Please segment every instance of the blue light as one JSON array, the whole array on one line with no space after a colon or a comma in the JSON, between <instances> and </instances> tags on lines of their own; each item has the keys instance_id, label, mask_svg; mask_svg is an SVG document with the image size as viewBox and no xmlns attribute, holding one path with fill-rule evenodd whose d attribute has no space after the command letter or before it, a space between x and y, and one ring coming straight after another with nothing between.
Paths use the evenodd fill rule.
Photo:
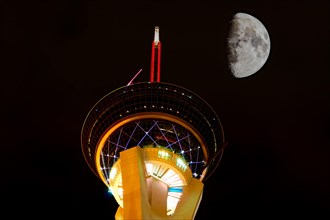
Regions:
<instances>
[{"instance_id":1,"label":"blue light","mask_svg":"<svg viewBox=\"0 0 330 220\"><path fill-rule=\"evenodd\" d=\"M181 187L170 187L172 188L168 188L168 192L182 193L183 192L183 188Z\"/></svg>"}]
</instances>

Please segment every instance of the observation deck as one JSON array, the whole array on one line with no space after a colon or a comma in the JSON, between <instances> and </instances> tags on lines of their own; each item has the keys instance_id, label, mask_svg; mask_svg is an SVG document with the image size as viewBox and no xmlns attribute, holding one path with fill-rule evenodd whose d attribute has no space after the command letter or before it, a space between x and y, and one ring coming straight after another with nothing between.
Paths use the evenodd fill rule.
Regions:
<instances>
[{"instance_id":1,"label":"observation deck","mask_svg":"<svg viewBox=\"0 0 330 220\"><path fill-rule=\"evenodd\" d=\"M119 158L120 152L135 146L143 147L153 147L166 149L180 156L188 164L194 178L204 181L216 167L222 156L225 143L223 129L219 119L214 111L204 100L194 93L182 87L172 84L161 82L141 82L122 87L115 90L106 95L95 104L86 117L81 133L81 142L83 153L87 163L95 174L107 185L111 168Z\"/></svg>"}]
</instances>

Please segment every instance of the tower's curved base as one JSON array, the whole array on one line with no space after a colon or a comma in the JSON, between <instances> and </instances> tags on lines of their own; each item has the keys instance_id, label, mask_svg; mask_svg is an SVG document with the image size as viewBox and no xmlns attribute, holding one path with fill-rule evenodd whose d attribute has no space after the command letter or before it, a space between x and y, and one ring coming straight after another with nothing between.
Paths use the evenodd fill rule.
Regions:
<instances>
[{"instance_id":1,"label":"tower's curved base","mask_svg":"<svg viewBox=\"0 0 330 220\"><path fill-rule=\"evenodd\" d=\"M168 186L163 182L154 177L148 177L152 179L147 179L143 157L143 150L139 147L134 147L120 153L121 163L123 192L123 208L120 205L115 216L115 220L124 219L184 219L189 220L194 219L202 197L204 183L194 178L185 186L183 188L182 194L174 212L172 215L168 215L167 199L168 197Z\"/></svg>"}]
</instances>

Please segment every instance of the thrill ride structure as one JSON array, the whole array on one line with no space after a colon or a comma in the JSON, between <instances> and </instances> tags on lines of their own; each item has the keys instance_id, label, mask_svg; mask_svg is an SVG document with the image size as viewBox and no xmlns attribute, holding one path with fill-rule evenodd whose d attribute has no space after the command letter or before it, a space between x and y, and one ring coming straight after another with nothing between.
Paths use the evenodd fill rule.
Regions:
<instances>
[{"instance_id":1,"label":"thrill ride structure","mask_svg":"<svg viewBox=\"0 0 330 220\"><path fill-rule=\"evenodd\" d=\"M160 81L161 42L159 40L159 29L157 25L152 45L150 81L146 82L133 83L134 78L142 71L140 70L128 84L113 91L101 98L92 108L85 119L81 133L81 144L84 157L91 170L103 181L116 200L119 206L115 215L115 219L194 219L202 198L204 183L216 168L220 161L226 144L222 126L216 113L203 99L194 93L180 86Z\"/></svg>"}]
</instances>

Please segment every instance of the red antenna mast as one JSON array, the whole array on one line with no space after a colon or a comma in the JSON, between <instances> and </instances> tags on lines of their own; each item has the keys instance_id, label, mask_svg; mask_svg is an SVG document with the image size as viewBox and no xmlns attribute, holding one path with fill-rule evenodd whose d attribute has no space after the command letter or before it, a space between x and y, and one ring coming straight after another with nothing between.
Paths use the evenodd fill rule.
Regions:
<instances>
[{"instance_id":1,"label":"red antenna mast","mask_svg":"<svg viewBox=\"0 0 330 220\"><path fill-rule=\"evenodd\" d=\"M159 28L157 25L155 28L154 36L154 40L152 43L151 61L150 78L150 82L154 82L155 75L155 71L157 74L157 82L160 82L160 73L161 55L161 43L159 40Z\"/></svg>"}]
</instances>

